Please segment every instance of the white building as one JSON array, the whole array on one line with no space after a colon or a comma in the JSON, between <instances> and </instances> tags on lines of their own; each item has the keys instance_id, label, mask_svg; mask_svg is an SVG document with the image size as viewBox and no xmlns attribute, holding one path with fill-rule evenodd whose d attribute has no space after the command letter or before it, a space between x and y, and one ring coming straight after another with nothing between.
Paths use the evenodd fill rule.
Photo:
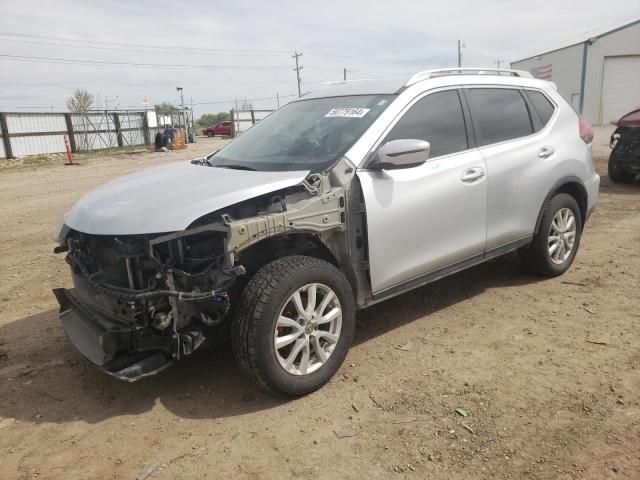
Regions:
<instances>
[{"instance_id":1,"label":"white building","mask_svg":"<svg viewBox=\"0 0 640 480\"><path fill-rule=\"evenodd\" d=\"M591 123L597 125L607 124L635 108L640 107L640 18L616 27L610 27L605 31L592 32L572 42L555 49L510 63L512 68L529 71L536 77L553 81L557 86L560 93Z\"/></svg>"}]
</instances>

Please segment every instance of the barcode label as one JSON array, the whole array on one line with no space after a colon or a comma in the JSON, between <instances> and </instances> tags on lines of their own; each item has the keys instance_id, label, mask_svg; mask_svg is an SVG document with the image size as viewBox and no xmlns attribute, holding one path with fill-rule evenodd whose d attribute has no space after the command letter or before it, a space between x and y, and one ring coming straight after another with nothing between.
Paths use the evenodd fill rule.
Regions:
<instances>
[{"instance_id":1,"label":"barcode label","mask_svg":"<svg viewBox=\"0 0 640 480\"><path fill-rule=\"evenodd\" d=\"M361 118L365 116L371 109L365 108L333 108L324 116L327 117L356 118Z\"/></svg>"}]
</instances>

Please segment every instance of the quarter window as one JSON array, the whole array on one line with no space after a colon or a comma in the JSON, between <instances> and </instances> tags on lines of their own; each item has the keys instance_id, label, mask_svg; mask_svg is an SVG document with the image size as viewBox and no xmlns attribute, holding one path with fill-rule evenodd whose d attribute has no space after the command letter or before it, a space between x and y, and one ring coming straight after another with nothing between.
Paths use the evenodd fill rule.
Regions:
<instances>
[{"instance_id":1,"label":"quarter window","mask_svg":"<svg viewBox=\"0 0 640 480\"><path fill-rule=\"evenodd\" d=\"M547 124L553 113L555 109L554 105L552 104L544 94L538 91L531 90L527 90L526 93L538 116L543 126Z\"/></svg>"},{"instance_id":2,"label":"quarter window","mask_svg":"<svg viewBox=\"0 0 640 480\"><path fill-rule=\"evenodd\" d=\"M467 97L469 101L472 115L478 128L480 146L491 144L525 136L533 133L532 125L527 106L523 97L518 90L491 88L476 88L467 90Z\"/></svg>"},{"instance_id":3,"label":"quarter window","mask_svg":"<svg viewBox=\"0 0 640 480\"><path fill-rule=\"evenodd\" d=\"M386 137L385 142L398 139L414 139L425 140L430 143L430 158L466 150L468 146L464 118L458 93L454 90L450 90L427 95L412 106L396 124Z\"/></svg>"}]
</instances>

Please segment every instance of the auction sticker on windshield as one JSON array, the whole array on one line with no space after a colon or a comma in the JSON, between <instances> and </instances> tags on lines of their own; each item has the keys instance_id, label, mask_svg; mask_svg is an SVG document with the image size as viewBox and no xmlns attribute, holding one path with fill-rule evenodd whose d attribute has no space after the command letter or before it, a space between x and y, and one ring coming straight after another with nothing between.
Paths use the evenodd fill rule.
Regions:
<instances>
[{"instance_id":1,"label":"auction sticker on windshield","mask_svg":"<svg viewBox=\"0 0 640 480\"><path fill-rule=\"evenodd\" d=\"M327 117L356 118L362 118L371 110L368 108L333 108L324 116Z\"/></svg>"}]
</instances>

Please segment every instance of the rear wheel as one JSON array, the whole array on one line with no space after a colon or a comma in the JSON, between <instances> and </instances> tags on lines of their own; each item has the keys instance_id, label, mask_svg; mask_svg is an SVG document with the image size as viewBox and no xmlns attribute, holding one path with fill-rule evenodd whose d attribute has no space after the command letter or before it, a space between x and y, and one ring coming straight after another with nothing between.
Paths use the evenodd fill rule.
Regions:
<instances>
[{"instance_id":1,"label":"rear wheel","mask_svg":"<svg viewBox=\"0 0 640 480\"><path fill-rule=\"evenodd\" d=\"M255 274L244 289L232 326L232 341L235 357L242 369L264 389L282 395L303 395L318 389L330 380L342 363L352 342L355 325L355 309L352 291L344 274L334 266L320 259L304 256L288 256L276 260L266 265Z\"/></svg>"},{"instance_id":2,"label":"rear wheel","mask_svg":"<svg viewBox=\"0 0 640 480\"><path fill-rule=\"evenodd\" d=\"M532 243L519 251L522 262L527 269L534 273L550 277L561 275L570 267L578 250L582 229L582 218L577 202L571 195L561 193L554 196L545 206L538 231L534 236Z\"/></svg>"}]
</instances>

